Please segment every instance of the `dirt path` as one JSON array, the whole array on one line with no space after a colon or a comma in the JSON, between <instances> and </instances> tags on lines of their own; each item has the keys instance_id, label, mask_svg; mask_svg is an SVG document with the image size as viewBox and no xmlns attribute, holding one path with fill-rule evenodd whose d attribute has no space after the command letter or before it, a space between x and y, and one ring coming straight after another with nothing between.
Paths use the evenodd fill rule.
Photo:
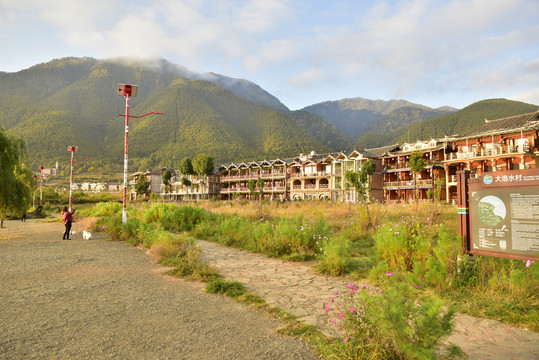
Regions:
<instances>
[{"instance_id":1,"label":"dirt path","mask_svg":"<svg viewBox=\"0 0 539 360\"><path fill-rule=\"evenodd\" d=\"M203 258L224 277L242 282L251 291L261 296L269 303L303 318L307 323L315 325L330 333L333 328L323 308L336 290L343 291L350 282L314 273L310 268L309 264L286 262L204 241L198 241L199 245L203 250ZM461 347L471 360L516 359L526 360L539 359L539 334L534 332L504 324L494 320L482 319L462 314L456 314L456 331L448 340Z\"/></svg>"},{"instance_id":2,"label":"dirt path","mask_svg":"<svg viewBox=\"0 0 539 360\"><path fill-rule=\"evenodd\" d=\"M163 267L151 263L144 252L120 242L105 241L104 235L97 234L90 240L83 240L79 232L71 241L61 241L62 225L58 223L37 223L30 220L25 223L8 220L6 229L0 229L0 359L315 359L316 355L310 346L296 339L276 334L274 330L283 324L224 297L204 293L203 285L161 275Z\"/></svg>"}]
</instances>

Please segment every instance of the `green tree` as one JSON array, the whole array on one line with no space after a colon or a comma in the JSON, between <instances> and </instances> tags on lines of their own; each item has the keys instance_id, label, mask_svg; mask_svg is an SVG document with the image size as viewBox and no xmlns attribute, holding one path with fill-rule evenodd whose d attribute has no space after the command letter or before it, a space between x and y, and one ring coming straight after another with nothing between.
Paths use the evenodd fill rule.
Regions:
<instances>
[{"instance_id":1,"label":"green tree","mask_svg":"<svg viewBox=\"0 0 539 360\"><path fill-rule=\"evenodd\" d=\"M427 163L423 156L423 152L419 150L411 152L409 163L410 169L414 175L414 185L415 191L414 193L416 202L418 199L417 175L426 169Z\"/></svg>"},{"instance_id":2,"label":"green tree","mask_svg":"<svg viewBox=\"0 0 539 360\"><path fill-rule=\"evenodd\" d=\"M169 171L171 170L166 169L164 173L163 172L162 180L164 187L165 194L166 193L170 191L168 191L170 184L170 180L172 177L172 173Z\"/></svg>"},{"instance_id":3,"label":"green tree","mask_svg":"<svg viewBox=\"0 0 539 360\"><path fill-rule=\"evenodd\" d=\"M135 187L135 191L138 195L142 195L147 193L149 188L150 184L146 179L145 175L143 174L141 174L137 180Z\"/></svg>"},{"instance_id":4,"label":"green tree","mask_svg":"<svg viewBox=\"0 0 539 360\"><path fill-rule=\"evenodd\" d=\"M199 154L193 159L192 163L194 172L199 175L207 175L212 173L214 169L214 159L211 157L207 155L203 154Z\"/></svg>"},{"instance_id":5,"label":"green tree","mask_svg":"<svg viewBox=\"0 0 539 360\"><path fill-rule=\"evenodd\" d=\"M192 161L188 157L184 157L180 163L179 168L179 172L183 175L191 175L195 174L194 170L193 169Z\"/></svg>"},{"instance_id":6,"label":"green tree","mask_svg":"<svg viewBox=\"0 0 539 360\"><path fill-rule=\"evenodd\" d=\"M362 166L361 168L361 172L367 177L368 187L368 191L370 195L370 193L372 182L372 176L376 171L376 165L372 159L368 159Z\"/></svg>"},{"instance_id":7,"label":"green tree","mask_svg":"<svg viewBox=\"0 0 539 360\"><path fill-rule=\"evenodd\" d=\"M182 185L186 187L186 190L188 194L189 192L189 187L192 186L192 182L186 177L184 177L186 176L182 177L181 181Z\"/></svg>"},{"instance_id":8,"label":"green tree","mask_svg":"<svg viewBox=\"0 0 539 360\"><path fill-rule=\"evenodd\" d=\"M27 211L32 201L32 172L22 162L26 154L25 149L25 145L23 141L9 136L5 133L5 129L0 128L0 227L3 227L3 221L9 214L21 216Z\"/></svg>"},{"instance_id":9,"label":"green tree","mask_svg":"<svg viewBox=\"0 0 539 360\"><path fill-rule=\"evenodd\" d=\"M345 177L348 182L348 186L352 186L355 190L357 195L361 202L365 203L368 199L367 195L367 191L370 190L370 177L374 174L376 170L376 166L374 162L370 159L364 163L359 171L348 170L345 175Z\"/></svg>"},{"instance_id":10,"label":"green tree","mask_svg":"<svg viewBox=\"0 0 539 360\"><path fill-rule=\"evenodd\" d=\"M250 192L251 198L251 199L255 198L256 194L257 181L253 179L250 179L248 182L247 186Z\"/></svg>"}]
</instances>

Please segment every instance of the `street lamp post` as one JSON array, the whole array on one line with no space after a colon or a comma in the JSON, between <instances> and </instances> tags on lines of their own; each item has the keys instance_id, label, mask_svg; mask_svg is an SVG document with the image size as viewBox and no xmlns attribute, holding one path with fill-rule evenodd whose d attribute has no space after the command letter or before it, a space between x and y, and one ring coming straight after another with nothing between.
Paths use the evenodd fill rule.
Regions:
<instances>
[{"instance_id":1,"label":"street lamp post","mask_svg":"<svg viewBox=\"0 0 539 360\"><path fill-rule=\"evenodd\" d=\"M122 220L124 224L127 222L127 186L128 152L128 140L129 112L129 97L136 97L137 93L138 85L118 84L118 96L124 96L126 101L126 107L125 114L119 114L119 116L125 116L125 133L124 156L124 175L123 198L123 207ZM151 112L140 116L130 116L133 118L140 118L150 114L163 114L163 112Z\"/></svg>"},{"instance_id":2,"label":"street lamp post","mask_svg":"<svg viewBox=\"0 0 539 360\"><path fill-rule=\"evenodd\" d=\"M74 146L69 146L66 150L71 152L71 164L70 177L69 196L69 210L71 213L72 205L72 187L73 177L74 157L74 153L78 148Z\"/></svg>"},{"instance_id":3,"label":"street lamp post","mask_svg":"<svg viewBox=\"0 0 539 360\"><path fill-rule=\"evenodd\" d=\"M42 196L43 180L43 172L44 166L39 166L39 168L41 172L40 189L40 206L42 206Z\"/></svg>"}]
</instances>

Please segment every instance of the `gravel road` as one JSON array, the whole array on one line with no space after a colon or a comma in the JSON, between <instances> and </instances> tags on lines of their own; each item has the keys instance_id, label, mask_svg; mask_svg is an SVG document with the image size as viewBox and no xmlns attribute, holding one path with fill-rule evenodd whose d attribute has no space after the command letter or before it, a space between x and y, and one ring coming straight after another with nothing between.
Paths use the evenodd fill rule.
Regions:
<instances>
[{"instance_id":1,"label":"gravel road","mask_svg":"<svg viewBox=\"0 0 539 360\"><path fill-rule=\"evenodd\" d=\"M204 285L162 275L164 268L151 262L145 252L122 243L107 241L103 234L95 234L91 240L83 240L79 232L69 241L62 241L63 225L59 223L41 223L29 220L25 223L7 220L5 229L0 229L0 359L316 359L316 354L308 344L291 337L280 335L274 331L283 324L224 297L203 293Z\"/></svg>"}]
</instances>

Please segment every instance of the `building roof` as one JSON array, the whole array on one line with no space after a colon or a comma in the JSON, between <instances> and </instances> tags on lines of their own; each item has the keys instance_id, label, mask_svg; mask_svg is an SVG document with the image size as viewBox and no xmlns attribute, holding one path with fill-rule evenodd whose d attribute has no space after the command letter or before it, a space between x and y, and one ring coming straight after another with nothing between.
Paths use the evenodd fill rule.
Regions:
<instances>
[{"instance_id":1,"label":"building roof","mask_svg":"<svg viewBox=\"0 0 539 360\"><path fill-rule=\"evenodd\" d=\"M539 128L539 111L531 113L518 115L499 119L491 120L485 119L485 123L467 132L447 138L450 141L459 139L470 138L474 138L483 136L487 136L512 132L533 128Z\"/></svg>"},{"instance_id":2,"label":"building roof","mask_svg":"<svg viewBox=\"0 0 539 360\"><path fill-rule=\"evenodd\" d=\"M392 144L394 145L390 145L381 147L365 149L365 152L367 152L373 155L373 157L381 157L384 155L390 153L388 152L393 152L400 148L398 144Z\"/></svg>"}]
</instances>

